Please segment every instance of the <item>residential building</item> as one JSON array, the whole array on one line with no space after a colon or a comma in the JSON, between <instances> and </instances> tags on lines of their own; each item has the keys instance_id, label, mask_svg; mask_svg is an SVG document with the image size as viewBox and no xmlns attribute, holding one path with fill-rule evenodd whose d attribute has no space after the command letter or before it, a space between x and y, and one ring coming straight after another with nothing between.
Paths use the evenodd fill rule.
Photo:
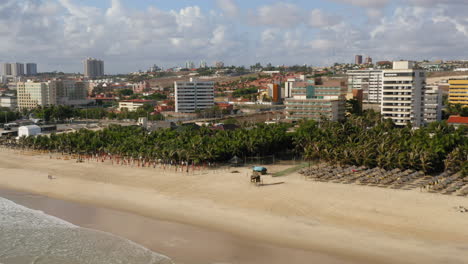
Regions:
<instances>
[{"instance_id":1,"label":"residential building","mask_svg":"<svg viewBox=\"0 0 468 264\"><path fill-rule=\"evenodd\" d=\"M269 98L271 98L272 103L279 104L277 103L281 103L282 99L281 94L281 87L279 83L274 83L272 84L268 84L268 94Z\"/></svg>"},{"instance_id":2,"label":"residential building","mask_svg":"<svg viewBox=\"0 0 468 264\"><path fill-rule=\"evenodd\" d=\"M324 118L333 121L338 121L344 119L346 99L346 86L344 81L327 81L323 82L319 79L314 80L309 80L296 83L292 89L292 98L286 98L285 101L286 108L285 109L286 119L292 121L297 121L303 119L310 119L318 121Z\"/></svg>"},{"instance_id":3,"label":"residential building","mask_svg":"<svg viewBox=\"0 0 468 264\"><path fill-rule=\"evenodd\" d=\"M371 103L380 104L382 96L382 89L383 71L381 70L367 69L369 70L351 70L347 71L348 79L348 91L350 92L356 89L363 90L363 103Z\"/></svg>"},{"instance_id":4,"label":"residential building","mask_svg":"<svg viewBox=\"0 0 468 264\"><path fill-rule=\"evenodd\" d=\"M373 62L372 58L368 56L368 57L365 58L365 64L372 64Z\"/></svg>"},{"instance_id":5,"label":"residential building","mask_svg":"<svg viewBox=\"0 0 468 264\"><path fill-rule=\"evenodd\" d=\"M84 76L89 78L93 78L100 77L104 76L104 61L93 58L87 58L84 62Z\"/></svg>"},{"instance_id":6,"label":"residential building","mask_svg":"<svg viewBox=\"0 0 468 264\"><path fill-rule=\"evenodd\" d=\"M363 56L361 55L356 55L355 58L355 64L359 65L363 64Z\"/></svg>"},{"instance_id":7,"label":"residential building","mask_svg":"<svg viewBox=\"0 0 468 264\"><path fill-rule=\"evenodd\" d=\"M449 103L452 104L460 104L464 106L468 106L468 79L464 78L465 79L450 79L449 82Z\"/></svg>"},{"instance_id":8,"label":"residential building","mask_svg":"<svg viewBox=\"0 0 468 264\"><path fill-rule=\"evenodd\" d=\"M28 76L32 76L37 75L37 64L35 63L27 63L26 66L26 75Z\"/></svg>"},{"instance_id":9,"label":"residential building","mask_svg":"<svg viewBox=\"0 0 468 264\"><path fill-rule=\"evenodd\" d=\"M454 116L450 116L447 122L447 123L456 127L461 126L467 126L468 128L468 117Z\"/></svg>"},{"instance_id":10,"label":"residential building","mask_svg":"<svg viewBox=\"0 0 468 264\"><path fill-rule=\"evenodd\" d=\"M23 76L25 74L24 69L24 64L22 63L18 63L12 63L11 66L11 75L16 77L17 76Z\"/></svg>"},{"instance_id":11,"label":"residential building","mask_svg":"<svg viewBox=\"0 0 468 264\"><path fill-rule=\"evenodd\" d=\"M12 71L11 64L9 63L3 63L2 66L2 70L1 75L4 76L10 76L12 75Z\"/></svg>"},{"instance_id":12,"label":"residential building","mask_svg":"<svg viewBox=\"0 0 468 264\"><path fill-rule=\"evenodd\" d=\"M198 110L202 110L210 108L214 106L214 82L201 81L196 79L190 78L190 82L175 82L175 112L186 113L193 113Z\"/></svg>"},{"instance_id":13,"label":"residential building","mask_svg":"<svg viewBox=\"0 0 468 264\"><path fill-rule=\"evenodd\" d=\"M46 82L38 82L29 81L25 82L17 82L17 88L18 106L20 110L25 109L30 109L35 108L38 106L44 106L55 105L57 104L56 89L56 82L52 81Z\"/></svg>"},{"instance_id":14,"label":"residential building","mask_svg":"<svg viewBox=\"0 0 468 264\"><path fill-rule=\"evenodd\" d=\"M404 126L409 122L415 127L421 126L423 122L422 104L423 102L423 90L425 85L426 77L424 70L419 70L414 68L414 62L406 61L397 61L393 63L393 69L383 71L383 84L382 95L381 112L383 117L394 121L397 126Z\"/></svg>"},{"instance_id":15,"label":"residential building","mask_svg":"<svg viewBox=\"0 0 468 264\"><path fill-rule=\"evenodd\" d=\"M291 98L292 96L292 91L294 87L297 83L305 81L305 75L300 75L300 77L298 78L290 78L285 81L285 85L283 90L282 93L282 98Z\"/></svg>"},{"instance_id":16,"label":"residential building","mask_svg":"<svg viewBox=\"0 0 468 264\"><path fill-rule=\"evenodd\" d=\"M431 72L435 72L442 71L445 69L443 68L444 62L441 60L436 60L438 61L427 62L423 62L419 64L419 68L420 67L425 70Z\"/></svg>"},{"instance_id":17,"label":"residential building","mask_svg":"<svg viewBox=\"0 0 468 264\"><path fill-rule=\"evenodd\" d=\"M119 102L119 111L123 111L125 109L129 111L129 112L133 112L139 110L137 109L146 105L151 105L152 107L156 106L156 101L152 100L145 100L135 99L133 100L124 100Z\"/></svg>"},{"instance_id":18,"label":"residential building","mask_svg":"<svg viewBox=\"0 0 468 264\"><path fill-rule=\"evenodd\" d=\"M442 108L443 104L442 99L442 90L440 90L438 85L432 85L430 86L425 86L423 90L423 98L422 103L423 119L424 123L426 124L442 120Z\"/></svg>"},{"instance_id":19,"label":"residential building","mask_svg":"<svg viewBox=\"0 0 468 264\"><path fill-rule=\"evenodd\" d=\"M13 96L0 96L0 107L3 108L8 108L12 110L16 109L18 107L17 102L17 97Z\"/></svg>"},{"instance_id":20,"label":"residential building","mask_svg":"<svg viewBox=\"0 0 468 264\"><path fill-rule=\"evenodd\" d=\"M57 104L62 105L77 106L81 106L89 104L94 101L87 99L87 87L84 82L80 81L72 80L56 80L58 81L51 81L54 82L56 87L56 92Z\"/></svg>"}]
</instances>

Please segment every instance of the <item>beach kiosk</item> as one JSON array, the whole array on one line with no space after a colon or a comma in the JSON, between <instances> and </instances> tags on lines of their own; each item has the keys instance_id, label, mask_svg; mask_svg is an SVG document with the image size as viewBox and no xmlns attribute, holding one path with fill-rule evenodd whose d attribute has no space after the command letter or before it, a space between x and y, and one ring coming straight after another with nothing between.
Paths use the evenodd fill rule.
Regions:
<instances>
[{"instance_id":1,"label":"beach kiosk","mask_svg":"<svg viewBox=\"0 0 468 264\"><path fill-rule=\"evenodd\" d=\"M259 166L256 166L252 167L253 171L250 179L252 183L253 183L257 186L261 186L262 184L262 182L261 175L265 175L267 173L267 169L264 167Z\"/></svg>"}]
</instances>

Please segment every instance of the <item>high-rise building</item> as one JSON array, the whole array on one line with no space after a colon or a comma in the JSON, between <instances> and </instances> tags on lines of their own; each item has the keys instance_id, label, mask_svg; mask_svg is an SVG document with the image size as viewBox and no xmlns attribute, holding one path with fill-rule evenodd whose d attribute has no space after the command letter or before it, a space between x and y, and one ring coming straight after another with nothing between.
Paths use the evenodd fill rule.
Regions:
<instances>
[{"instance_id":1,"label":"high-rise building","mask_svg":"<svg viewBox=\"0 0 468 264\"><path fill-rule=\"evenodd\" d=\"M373 62L372 58L369 56L365 58L365 64L372 64Z\"/></svg>"},{"instance_id":2,"label":"high-rise building","mask_svg":"<svg viewBox=\"0 0 468 264\"><path fill-rule=\"evenodd\" d=\"M424 123L426 124L438 121L441 121L442 117L442 108L443 104L442 95L442 90L440 90L438 85L432 85L430 86L425 86L423 90L423 102L422 106L423 116Z\"/></svg>"},{"instance_id":3,"label":"high-rise building","mask_svg":"<svg viewBox=\"0 0 468 264\"><path fill-rule=\"evenodd\" d=\"M92 78L100 77L104 76L104 61L93 58L87 58L84 62L84 73L85 77Z\"/></svg>"},{"instance_id":4,"label":"high-rise building","mask_svg":"<svg viewBox=\"0 0 468 264\"><path fill-rule=\"evenodd\" d=\"M214 106L214 82L210 82L202 81L196 79L190 78L190 82L175 82L175 111L182 113L193 113L199 110L209 109Z\"/></svg>"},{"instance_id":5,"label":"high-rise building","mask_svg":"<svg viewBox=\"0 0 468 264\"><path fill-rule=\"evenodd\" d=\"M449 103L452 104L460 104L463 106L468 107L468 79L464 78L459 78L461 79L450 79L449 82Z\"/></svg>"},{"instance_id":6,"label":"high-rise building","mask_svg":"<svg viewBox=\"0 0 468 264\"><path fill-rule=\"evenodd\" d=\"M56 84L54 81L44 82L38 82L29 81L25 82L17 82L17 90L18 106L20 110L25 109L30 109L34 108L38 106L44 106L55 105L57 104L56 91Z\"/></svg>"},{"instance_id":7,"label":"high-rise building","mask_svg":"<svg viewBox=\"0 0 468 264\"><path fill-rule=\"evenodd\" d=\"M299 81L293 84L291 93L292 97L285 99L285 112L287 120L296 121L303 119L310 119L318 121L323 118L333 121L338 121L344 119L346 99L346 86L344 81L327 81L323 82L319 79L315 80Z\"/></svg>"},{"instance_id":8,"label":"high-rise building","mask_svg":"<svg viewBox=\"0 0 468 264\"><path fill-rule=\"evenodd\" d=\"M415 127L421 126L423 117L422 108L424 87L426 79L425 71L416 69L414 69L414 62L404 61L393 62L393 69L383 71L383 84L382 95L381 112L383 117L394 121L396 125L403 126L409 122Z\"/></svg>"},{"instance_id":9,"label":"high-rise building","mask_svg":"<svg viewBox=\"0 0 468 264\"><path fill-rule=\"evenodd\" d=\"M367 69L369 70L351 70L347 71L348 79L348 92L358 89L363 91L363 103L379 104L381 103L382 91L382 85L383 71L381 70Z\"/></svg>"},{"instance_id":10,"label":"high-rise building","mask_svg":"<svg viewBox=\"0 0 468 264\"><path fill-rule=\"evenodd\" d=\"M195 67L195 63L192 61L186 61L185 68L190 69L194 69Z\"/></svg>"},{"instance_id":11,"label":"high-rise building","mask_svg":"<svg viewBox=\"0 0 468 264\"><path fill-rule=\"evenodd\" d=\"M37 64L35 63L27 63L26 66L26 75L31 76L37 75Z\"/></svg>"},{"instance_id":12,"label":"high-rise building","mask_svg":"<svg viewBox=\"0 0 468 264\"><path fill-rule=\"evenodd\" d=\"M24 64L22 63L18 63L12 63L11 66L11 75L16 77L19 76L23 76L25 74L24 69Z\"/></svg>"},{"instance_id":13,"label":"high-rise building","mask_svg":"<svg viewBox=\"0 0 468 264\"><path fill-rule=\"evenodd\" d=\"M363 56L361 55L356 55L355 58L355 64L359 65L363 64Z\"/></svg>"},{"instance_id":14,"label":"high-rise building","mask_svg":"<svg viewBox=\"0 0 468 264\"><path fill-rule=\"evenodd\" d=\"M200 64L199 67L202 68L207 68L207 64L206 61L202 60L201 62L200 60Z\"/></svg>"},{"instance_id":15,"label":"high-rise building","mask_svg":"<svg viewBox=\"0 0 468 264\"><path fill-rule=\"evenodd\" d=\"M3 63L2 66L2 70L1 75L6 76L10 76L12 75L12 71L11 64L9 63Z\"/></svg>"}]
</instances>

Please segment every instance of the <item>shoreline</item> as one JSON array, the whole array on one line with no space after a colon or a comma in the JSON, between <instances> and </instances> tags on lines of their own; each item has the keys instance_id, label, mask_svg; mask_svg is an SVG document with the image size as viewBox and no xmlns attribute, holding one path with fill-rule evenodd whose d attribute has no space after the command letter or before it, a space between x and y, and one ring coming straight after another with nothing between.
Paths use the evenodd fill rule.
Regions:
<instances>
[{"instance_id":1,"label":"shoreline","mask_svg":"<svg viewBox=\"0 0 468 264\"><path fill-rule=\"evenodd\" d=\"M170 257L175 264L192 263L285 263L306 264L311 259L325 263L345 263L331 257L318 253L280 247L268 244L242 239L226 233L218 232L197 227L159 220L121 211L50 198L40 195L3 189L0 189L0 197L4 198L31 209L40 211L81 227L108 233L130 240L155 252ZM268 252L268 255L258 255L258 252ZM154 236L148 236L149 229Z\"/></svg>"},{"instance_id":2,"label":"shoreline","mask_svg":"<svg viewBox=\"0 0 468 264\"><path fill-rule=\"evenodd\" d=\"M20 156L9 150L0 150L0 175L11 175L7 177L0 176L0 187L41 194L50 197L126 211L154 218L190 224L228 233L253 241L262 241L285 247L314 251L342 259L347 263L439 263L446 260L452 263L461 263L467 258L468 228L465 224L468 216L453 211L452 207L459 205L468 206L468 199L408 191L391 190L360 186L306 182L297 175L280 178L266 178L267 183L285 182L281 184L257 188L250 185L247 181L245 168L238 169L242 172L236 175L229 172L208 173L204 175L185 175L167 171L118 167L102 164L52 160L43 156ZM47 179L47 173L51 173L58 178L52 181Z\"/></svg>"}]
</instances>

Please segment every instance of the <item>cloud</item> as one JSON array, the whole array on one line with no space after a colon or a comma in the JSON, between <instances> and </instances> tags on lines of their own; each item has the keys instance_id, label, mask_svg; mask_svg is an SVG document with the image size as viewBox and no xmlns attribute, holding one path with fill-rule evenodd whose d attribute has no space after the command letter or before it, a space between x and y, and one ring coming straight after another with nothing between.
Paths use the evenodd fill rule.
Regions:
<instances>
[{"instance_id":1,"label":"cloud","mask_svg":"<svg viewBox=\"0 0 468 264\"><path fill-rule=\"evenodd\" d=\"M337 16L328 14L323 11L319 9L314 9L310 11L309 18L309 23L308 23L311 27L315 27L320 28L333 26L338 24L341 22L341 18Z\"/></svg>"},{"instance_id":2,"label":"cloud","mask_svg":"<svg viewBox=\"0 0 468 264\"><path fill-rule=\"evenodd\" d=\"M271 26L275 27L284 28L292 27L296 26L302 22L304 18L304 14L301 9L297 6L289 3L278 2L271 5L265 5L258 8L255 12L250 14L252 20L254 24L258 24L266 26Z\"/></svg>"},{"instance_id":3,"label":"cloud","mask_svg":"<svg viewBox=\"0 0 468 264\"><path fill-rule=\"evenodd\" d=\"M235 0L216 0L216 3L219 8L229 17L236 17L238 16L240 12L239 8L236 3Z\"/></svg>"},{"instance_id":4,"label":"cloud","mask_svg":"<svg viewBox=\"0 0 468 264\"><path fill-rule=\"evenodd\" d=\"M81 61L88 56L96 57L106 60L106 72L125 72L138 70L156 64L163 66L181 65L187 60L198 61L203 59L209 61L223 60L228 64L249 64L257 62L278 64L301 64L324 65L336 62L350 62L355 54L370 55L376 59L452 59L463 55L468 45L468 21L465 15L468 11L468 2L459 0L397 0L393 1L381 0L368 1L360 0L332 0L337 3L356 6L375 19L370 23L349 15L354 13L295 5L290 2L276 2L249 10L248 15L232 0L216 1L221 11L208 11L196 5L167 10L152 6L137 10L125 5L123 0L108 0L109 6L105 8L88 6L77 0L2 0L0 4L0 57L2 61L37 61L41 70L83 71Z\"/></svg>"},{"instance_id":5,"label":"cloud","mask_svg":"<svg viewBox=\"0 0 468 264\"><path fill-rule=\"evenodd\" d=\"M390 0L331 0L331 1L339 3L348 4L362 7L369 8L382 8L386 6L386 5L390 3ZM425 0L420 0L423 1Z\"/></svg>"}]
</instances>

